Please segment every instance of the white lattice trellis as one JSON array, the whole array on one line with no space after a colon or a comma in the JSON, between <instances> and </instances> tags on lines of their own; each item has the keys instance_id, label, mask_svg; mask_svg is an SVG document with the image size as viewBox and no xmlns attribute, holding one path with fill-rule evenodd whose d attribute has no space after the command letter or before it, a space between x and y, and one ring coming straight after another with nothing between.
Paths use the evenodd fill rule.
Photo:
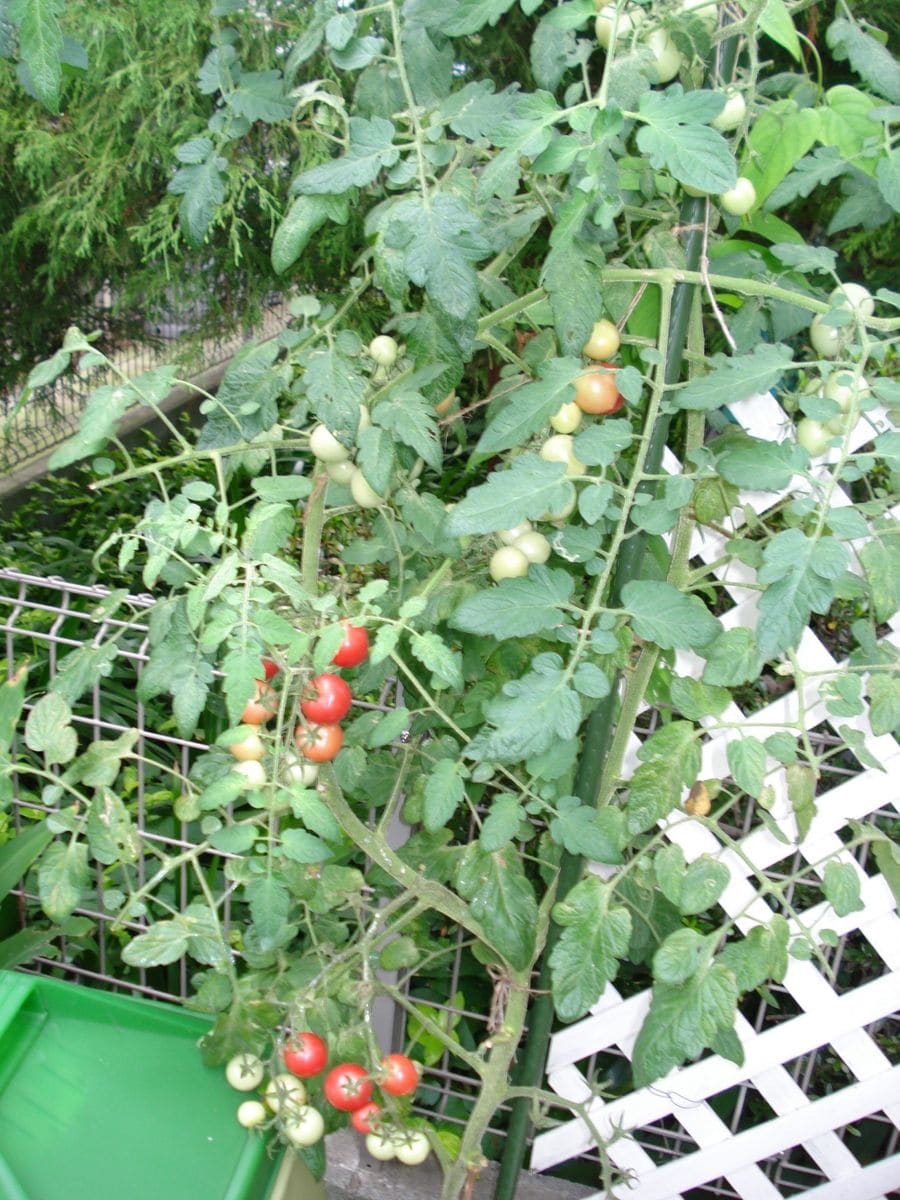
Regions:
<instances>
[{"instance_id":1,"label":"white lattice trellis","mask_svg":"<svg viewBox=\"0 0 900 1200\"><path fill-rule=\"evenodd\" d=\"M900 924L889 887L879 874L869 874L845 848L839 833L850 822L884 809L900 810L900 748L892 737L874 735L866 719L829 716L821 690L829 675L817 674L764 708L747 716L733 703L720 720L736 727L711 731L703 746L702 777L728 778L727 743L758 726L762 737L802 713L807 729L826 731L829 724L850 726L862 734L867 748L885 770L863 769L816 798L817 813L806 838L796 847L796 825L779 764L769 761L775 798L769 814L790 842L789 848L764 825L757 822L740 840L740 854L724 848L705 825L679 812L664 824L665 836L681 848L688 863L707 853L727 864L732 879L719 903L743 933L771 919L772 909L759 894L759 878L796 851L819 876L827 856L851 864L859 876L864 909L841 919L827 902L805 909L791 924L791 934L829 929L840 938L862 935L882 969L882 975L840 995L816 961L792 960L781 990L797 1013L759 1030L741 1015L737 1029L746 1057L741 1068L715 1054L676 1070L654 1084L609 1101L594 1096L581 1065L596 1055L629 1056L650 1004L650 991L624 998L610 985L587 1017L552 1036L547 1071L549 1087L559 1096L587 1105L590 1119L604 1141L623 1130L636 1136L613 1140L608 1157L630 1180L595 1197L626 1196L631 1200L673 1200L721 1180L714 1192L754 1200L778 1200L783 1194L760 1165L800 1146L814 1165L809 1188L792 1182L790 1190L823 1200L874 1200L900 1187L900 1153L863 1167L839 1134L844 1127L877 1113L900 1130L900 1066L893 1066L866 1028L891 1016L900 1005ZM573 1118L535 1137L531 1168L544 1171L591 1150L593 1137L585 1121ZM801 1087L786 1065L825 1046L842 1066L846 1083L816 1098ZM735 605L721 618L726 628L756 625L756 592L745 587L755 579L751 569L733 562L715 572ZM734 415L748 432L771 439L773 430L790 428L787 416L772 396L760 396L734 407ZM737 1087L752 1091L773 1116L733 1131L715 1108L715 1098ZM802 672L830 672L838 665L817 636L808 628L796 654ZM693 554L710 565L722 559L724 538L706 531L696 536ZM677 1121L677 1151L656 1149L640 1132L661 1124L670 1131ZM855 450L887 425L884 413L873 413L850 435ZM745 492L739 502L760 513L780 502L782 495ZM683 653L676 664L680 675L698 674L699 661ZM846 492L838 486L829 499L832 506L853 504ZM830 451L817 468L823 480L838 451ZM626 776L637 766L635 737L626 762ZM897 640L900 619L895 618L888 639Z\"/></svg>"}]
</instances>

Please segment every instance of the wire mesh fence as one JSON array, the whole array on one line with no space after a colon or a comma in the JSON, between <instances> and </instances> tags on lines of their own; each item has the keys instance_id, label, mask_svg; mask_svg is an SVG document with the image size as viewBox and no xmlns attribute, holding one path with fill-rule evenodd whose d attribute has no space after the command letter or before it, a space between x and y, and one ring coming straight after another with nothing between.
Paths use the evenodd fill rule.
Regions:
<instances>
[{"instance_id":1,"label":"wire mesh fence","mask_svg":"<svg viewBox=\"0 0 900 1200\"><path fill-rule=\"evenodd\" d=\"M92 391L108 379L96 371L81 375L68 371L51 385L35 389L23 404L18 396L8 394L0 396L0 472L7 472L51 450L71 436L78 427L80 415ZM251 331L234 324L214 336L183 341L196 328L197 314L192 310L159 321L148 329L148 341L134 341L108 348L101 341L98 345L125 376L132 378L172 360L173 346L182 343L187 374L195 375L229 361L250 335L264 341L278 335L286 326L290 318L286 302L280 297L273 297L264 306L261 319Z\"/></svg>"},{"instance_id":2,"label":"wire mesh fence","mask_svg":"<svg viewBox=\"0 0 900 1200\"><path fill-rule=\"evenodd\" d=\"M602 1126L615 1139L617 1120L630 1125L628 1137L614 1141L615 1168L624 1175L653 1167L666 1181L679 1163L710 1156L725 1139L753 1139L858 1081L861 1053L877 1067L897 1050L899 1030L881 994L893 985L884 946L859 932L891 916L879 891L875 910L846 925L825 953L828 997L841 999L855 1014L845 1031L838 1017L826 1038L791 986L773 985L744 999L741 1020L747 1035L770 1047L780 1036L785 1045L759 1071L730 1079L725 1063L721 1081L706 1084L703 1102L672 1095L668 1086L648 1090L652 1100L641 1117L631 1113L628 1048L646 1008L646 980L636 977L620 991L611 988L588 1019L555 1034L548 1070L550 1085L563 1095L594 1100L610 1117ZM165 713L138 701L134 689L148 658L147 624L152 598L131 596L126 613L105 615L106 589L0 570L0 623L7 676L26 658L30 661L30 682L38 689L66 676L78 651L114 641L117 654L109 672L96 675L72 716L87 742L136 733L134 769L125 776L125 796L140 837L128 886L139 892L165 857L170 865L193 848L191 825L177 818L177 781L207 744L170 733ZM675 1177L663 1184L665 1197L789 1196L826 1187L837 1172L889 1162L898 1152L898 1114L885 1098L884 1107L867 1097L861 1111L844 1120L835 1115L835 1130L804 1139L786 1132L770 1152L754 1143L753 1189L728 1165L699 1186L680 1188ZM152 970L130 967L121 956L122 945L145 927L140 915L121 916L122 899L99 863L69 929L28 968L61 974L85 984L179 1002L192 994L191 968L186 958ZM443 996L425 979L411 979L405 988L410 1002L444 1028L457 1030L464 1044L477 1045L488 1035L502 1010L502 989L486 970L480 978L467 975L461 930L440 930L447 949ZM545 1110L533 1149L533 1167L596 1189L611 1162L583 1126L573 1134L572 1114L562 1102ZM448 1126L462 1128L479 1084L445 1049L428 1064L416 1109ZM17 827L58 809L58 799L31 791L18 779L8 818ZM833 785L861 796L867 791L866 773L849 754L830 763ZM723 830L737 842L751 836L760 816L753 805L735 806L722 816ZM385 1048L402 1049L411 1032L403 1013L390 1008L382 1017L379 1036ZM197 900L196 878L186 862L178 868L168 902L181 911ZM802 862L801 850L784 848L763 867L772 882L793 878ZM497 1110L485 1147L493 1157L502 1156L506 1109ZM38 908L38 893L29 884L17 893L18 918L24 925ZM823 906L814 886L806 896L795 884L789 898L797 910L816 913ZM896 827L896 805L868 805L868 820L887 829ZM211 849L199 865L206 871L220 870L233 855ZM874 1172L860 1195L886 1195L881 1176ZM822 750L836 740L826 727L812 734ZM641 738L653 731L657 715L650 710L642 718ZM389 707L399 700L389 687L373 707ZM230 901L227 893L221 911L226 938L230 932ZM398 844L411 832L400 822L393 833ZM708 1059L684 1071L707 1070ZM866 851L856 855L864 871Z\"/></svg>"}]
</instances>

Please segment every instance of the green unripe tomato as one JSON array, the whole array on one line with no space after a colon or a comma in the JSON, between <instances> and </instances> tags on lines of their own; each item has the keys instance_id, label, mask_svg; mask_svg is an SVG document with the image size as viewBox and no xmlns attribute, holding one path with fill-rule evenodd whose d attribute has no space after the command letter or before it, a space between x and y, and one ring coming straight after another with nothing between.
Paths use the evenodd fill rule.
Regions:
<instances>
[{"instance_id":1,"label":"green unripe tomato","mask_svg":"<svg viewBox=\"0 0 900 1200\"><path fill-rule=\"evenodd\" d=\"M571 434L581 425L583 417L582 411L574 401L562 405L560 409L551 417L549 422L553 429L562 434Z\"/></svg>"},{"instance_id":2,"label":"green unripe tomato","mask_svg":"<svg viewBox=\"0 0 900 1200\"><path fill-rule=\"evenodd\" d=\"M343 486L349 486L351 480L354 474L357 469L354 463L348 459L340 462L330 463L326 463L326 473L332 481Z\"/></svg>"},{"instance_id":3,"label":"green unripe tomato","mask_svg":"<svg viewBox=\"0 0 900 1200\"><path fill-rule=\"evenodd\" d=\"M350 480L350 488L354 501L362 508L380 507L385 503L384 498L374 491L366 480L361 471L357 467Z\"/></svg>"},{"instance_id":4,"label":"green unripe tomato","mask_svg":"<svg viewBox=\"0 0 900 1200\"><path fill-rule=\"evenodd\" d=\"M727 213L737 216L745 215L753 208L756 202L756 192L753 184L747 177L738 177L734 187L719 196L720 205Z\"/></svg>"},{"instance_id":5,"label":"green unripe tomato","mask_svg":"<svg viewBox=\"0 0 900 1200\"><path fill-rule=\"evenodd\" d=\"M651 32L647 39L647 45L654 55L653 67L655 78L658 83L667 83L674 79L678 74L684 63L683 57L666 31L657 29Z\"/></svg>"},{"instance_id":6,"label":"green unripe tomato","mask_svg":"<svg viewBox=\"0 0 900 1200\"><path fill-rule=\"evenodd\" d=\"M244 761L238 761L231 770L243 778L243 790L250 790L262 788L266 783L267 779L265 770L261 762L254 759Z\"/></svg>"},{"instance_id":7,"label":"green unripe tomato","mask_svg":"<svg viewBox=\"0 0 900 1200\"><path fill-rule=\"evenodd\" d=\"M389 368L395 364L398 354L398 345L394 338L387 335L379 335L372 339L368 347L368 351L373 360L381 367Z\"/></svg>"},{"instance_id":8,"label":"green unripe tomato","mask_svg":"<svg viewBox=\"0 0 900 1200\"><path fill-rule=\"evenodd\" d=\"M833 290L829 298L832 307L849 307L857 311L863 318L872 316L874 312L874 300L866 287L855 283L845 283Z\"/></svg>"},{"instance_id":9,"label":"green unripe tomato","mask_svg":"<svg viewBox=\"0 0 900 1200\"><path fill-rule=\"evenodd\" d=\"M848 370L839 370L832 373L824 385L823 394L826 398L837 403L844 414L850 411L855 400L859 403L870 394L871 389L866 379L861 376L857 378Z\"/></svg>"},{"instance_id":10,"label":"green unripe tomato","mask_svg":"<svg viewBox=\"0 0 900 1200\"><path fill-rule=\"evenodd\" d=\"M497 535L502 543L508 545L514 544L521 537L525 534L533 530L532 524L526 520L511 528L506 530L500 530Z\"/></svg>"},{"instance_id":11,"label":"green unripe tomato","mask_svg":"<svg viewBox=\"0 0 900 1200\"><path fill-rule=\"evenodd\" d=\"M225 1068L226 1078L230 1086L236 1090L243 1092L251 1091L257 1088L262 1081L264 1074L263 1064L257 1055L245 1052L237 1055L230 1059Z\"/></svg>"},{"instance_id":12,"label":"green unripe tomato","mask_svg":"<svg viewBox=\"0 0 900 1200\"><path fill-rule=\"evenodd\" d=\"M567 434L557 434L547 439L540 451L540 456L546 461L563 463L566 468L566 477L572 477L582 475L587 471L586 465L578 460L574 454L572 437Z\"/></svg>"},{"instance_id":13,"label":"green unripe tomato","mask_svg":"<svg viewBox=\"0 0 900 1200\"><path fill-rule=\"evenodd\" d=\"M821 422L811 418L804 418L797 423L796 432L797 442L813 457L817 457L825 453L828 447L828 443L832 435Z\"/></svg>"},{"instance_id":14,"label":"green unripe tomato","mask_svg":"<svg viewBox=\"0 0 900 1200\"><path fill-rule=\"evenodd\" d=\"M810 342L816 353L822 358L833 358L839 356L846 344L846 336L844 328L840 328L824 323L823 314L817 314L811 321L809 332Z\"/></svg>"},{"instance_id":15,"label":"green unripe tomato","mask_svg":"<svg viewBox=\"0 0 900 1200\"><path fill-rule=\"evenodd\" d=\"M237 1119L240 1125L248 1129L257 1127L265 1122L268 1116L265 1106L258 1100L248 1100L239 1105L237 1112Z\"/></svg>"},{"instance_id":16,"label":"green unripe tomato","mask_svg":"<svg viewBox=\"0 0 900 1200\"><path fill-rule=\"evenodd\" d=\"M528 559L529 563L545 563L549 558L551 551L551 546L548 540L539 531L530 531L518 538L514 544L514 548L518 550Z\"/></svg>"},{"instance_id":17,"label":"green unripe tomato","mask_svg":"<svg viewBox=\"0 0 900 1200\"><path fill-rule=\"evenodd\" d=\"M725 93L726 101L722 110L710 123L712 127L721 132L729 132L735 129L743 122L747 109L746 102L742 93L729 90Z\"/></svg>"},{"instance_id":18,"label":"green unripe tomato","mask_svg":"<svg viewBox=\"0 0 900 1200\"><path fill-rule=\"evenodd\" d=\"M598 44L607 50L612 40L612 33L615 16L615 5L605 4L601 9L595 21L595 34ZM621 42L631 34L637 26L643 22L644 14L641 10L637 9L629 12L620 12L617 29L617 42Z\"/></svg>"},{"instance_id":19,"label":"green unripe tomato","mask_svg":"<svg viewBox=\"0 0 900 1200\"><path fill-rule=\"evenodd\" d=\"M350 451L341 443L332 434L325 426L320 424L312 430L309 440L310 450L316 458L325 463L334 463L346 461L350 456Z\"/></svg>"},{"instance_id":20,"label":"green unripe tomato","mask_svg":"<svg viewBox=\"0 0 900 1200\"><path fill-rule=\"evenodd\" d=\"M522 551L515 546L504 546L494 552L489 563L489 573L496 583L504 579L526 576L529 566L529 560Z\"/></svg>"}]
</instances>

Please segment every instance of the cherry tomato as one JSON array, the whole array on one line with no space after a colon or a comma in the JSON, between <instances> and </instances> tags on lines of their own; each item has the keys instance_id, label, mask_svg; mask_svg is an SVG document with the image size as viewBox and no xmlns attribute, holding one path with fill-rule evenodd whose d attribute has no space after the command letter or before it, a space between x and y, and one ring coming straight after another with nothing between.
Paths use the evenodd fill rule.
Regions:
<instances>
[{"instance_id":1,"label":"cherry tomato","mask_svg":"<svg viewBox=\"0 0 900 1200\"><path fill-rule=\"evenodd\" d=\"M612 33L616 9L614 4L608 4L601 9L595 21L595 35L599 45L605 49L609 48L612 38ZM644 14L641 10L637 9L631 12L620 12L618 17L616 38L619 45L627 41L634 30L644 19Z\"/></svg>"},{"instance_id":2,"label":"cherry tomato","mask_svg":"<svg viewBox=\"0 0 900 1200\"><path fill-rule=\"evenodd\" d=\"M241 1053L230 1059L225 1068L226 1078L230 1086L236 1090L244 1092L253 1090L258 1087L262 1080L264 1072L262 1061L255 1054L247 1053Z\"/></svg>"},{"instance_id":3,"label":"cherry tomato","mask_svg":"<svg viewBox=\"0 0 900 1200\"><path fill-rule=\"evenodd\" d=\"M824 386L823 395L838 404L843 414L851 410L854 400L861 403L870 393L871 389L867 380L861 376L857 377L852 371L838 370L829 376Z\"/></svg>"},{"instance_id":4,"label":"cherry tomato","mask_svg":"<svg viewBox=\"0 0 900 1200\"><path fill-rule=\"evenodd\" d=\"M669 35L666 31L658 29L651 32L647 39L647 45L654 55L653 69L655 81L659 83L667 83L676 77L684 64L684 59Z\"/></svg>"},{"instance_id":5,"label":"cherry tomato","mask_svg":"<svg viewBox=\"0 0 900 1200\"><path fill-rule=\"evenodd\" d=\"M550 417L549 422L552 428L559 433L566 434L572 433L581 425L583 417L582 411L574 401L562 405L558 411Z\"/></svg>"},{"instance_id":6,"label":"cherry tomato","mask_svg":"<svg viewBox=\"0 0 900 1200\"><path fill-rule=\"evenodd\" d=\"M257 682L254 697L248 701L241 715L241 724L258 725L268 722L276 712L278 706L277 697L273 690L264 683Z\"/></svg>"},{"instance_id":7,"label":"cherry tomato","mask_svg":"<svg viewBox=\"0 0 900 1200\"><path fill-rule=\"evenodd\" d=\"M262 658L262 664L265 680L268 681L272 679L280 670L279 666L270 658Z\"/></svg>"},{"instance_id":8,"label":"cherry tomato","mask_svg":"<svg viewBox=\"0 0 900 1200\"><path fill-rule=\"evenodd\" d=\"M856 310L863 317L871 317L874 312L874 300L866 287L855 283L843 283L830 294L829 301L833 307L849 307Z\"/></svg>"},{"instance_id":9,"label":"cherry tomato","mask_svg":"<svg viewBox=\"0 0 900 1200\"><path fill-rule=\"evenodd\" d=\"M324 673L311 680L306 698L301 701L301 710L308 720L317 724L331 724L342 720L348 713L352 700L352 693L347 683L339 675Z\"/></svg>"},{"instance_id":10,"label":"cherry tomato","mask_svg":"<svg viewBox=\"0 0 900 1200\"><path fill-rule=\"evenodd\" d=\"M617 353L620 345L620 336L617 328L612 322L602 319L593 325L592 331L582 350L583 354L593 359L600 360L612 357Z\"/></svg>"},{"instance_id":11,"label":"cherry tomato","mask_svg":"<svg viewBox=\"0 0 900 1200\"><path fill-rule=\"evenodd\" d=\"M283 1051L283 1058L286 1068L292 1075L302 1078L308 1078L319 1074L327 1064L328 1052L325 1042L313 1032L304 1031L292 1034Z\"/></svg>"},{"instance_id":12,"label":"cherry tomato","mask_svg":"<svg viewBox=\"0 0 900 1200\"><path fill-rule=\"evenodd\" d=\"M826 452L831 435L822 423L811 418L804 418L798 422L796 429L797 442L813 457L818 457Z\"/></svg>"},{"instance_id":13,"label":"cherry tomato","mask_svg":"<svg viewBox=\"0 0 900 1200\"><path fill-rule=\"evenodd\" d=\"M264 1094L267 1105L273 1112L278 1113L284 1108L285 1110L299 1108L305 1104L307 1099L307 1088L292 1074L283 1073L273 1077L267 1085Z\"/></svg>"},{"instance_id":14,"label":"cherry tomato","mask_svg":"<svg viewBox=\"0 0 900 1200\"><path fill-rule=\"evenodd\" d=\"M379 1122L379 1117L382 1112L381 1106L373 1102L369 1102L353 1112L351 1116L351 1123L356 1130L363 1134L369 1134L377 1129Z\"/></svg>"},{"instance_id":15,"label":"cherry tomato","mask_svg":"<svg viewBox=\"0 0 900 1200\"><path fill-rule=\"evenodd\" d=\"M747 213L754 207L757 198L755 188L751 180L745 177L738 177L735 186L719 196L719 201L724 211L732 215L741 216Z\"/></svg>"},{"instance_id":16,"label":"cherry tomato","mask_svg":"<svg viewBox=\"0 0 900 1200\"><path fill-rule=\"evenodd\" d=\"M527 574L529 561L525 554L514 546L504 546L494 552L489 563L489 573L496 582L509 578L521 577Z\"/></svg>"},{"instance_id":17,"label":"cherry tomato","mask_svg":"<svg viewBox=\"0 0 900 1200\"><path fill-rule=\"evenodd\" d=\"M419 1073L416 1063L407 1056L399 1053L392 1053L382 1058L378 1078L378 1082L382 1091L389 1095L396 1096L407 1096L415 1092L419 1082Z\"/></svg>"},{"instance_id":18,"label":"cherry tomato","mask_svg":"<svg viewBox=\"0 0 900 1200\"><path fill-rule=\"evenodd\" d=\"M405 1165L413 1166L422 1164L430 1154L430 1145L425 1134L418 1130L407 1131L402 1140L397 1142L395 1152L396 1159Z\"/></svg>"},{"instance_id":19,"label":"cherry tomato","mask_svg":"<svg viewBox=\"0 0 900 1200\"><path fill-rule=\"evenodd\" d=\"M241 741L230 744L228 749L232 756L240 762L255 761L261 761L265 753L265 748L263 742L257 734L253 733L247 736Z\"/></svg>"},{"instance_id":20,"label":"cherry tomato","mask_svg":"<svg viewBox=\"0 0 900 1200\"><path fill-rule=\"evenodd\" d=\"M356 504L363 508L379 507L385 504L385 500L370 485L361 471L357 468L350 480L350 490Z\"/></svg>"},{"instance_id":21,"label":"cherry tomato","mask_svg":"<svg viewBox=\"0 0 900 1200\"><path fill-rule=\"evenodd\" d=\"M528 521L523 521L514 527L504 530L500 530L497 535L502 542L507 545L515 544L516 541L526 533L531 532L533 528L532 524Z\"/></svg>"},{"instance_id":22,"label":"cherry tomato","mask_svg":"<svg viewBox=\"0 0 900 1200\"><path fill-rule=\"evenodd\" d=\"M395 363L398 353L398 345L395 339L388 335L377 335L369 344L368 351L373 360L380 366L389 368Z\"/></svg>"},{"instance_id":23,"label":"cherry tomato","mask_svg":"<svg viewBox=\"0 0 900 1200\"><path fill-rule=\"evenodd\" d=\"M372 1158L384 1162L392 1160L396 1157L396 1149L392 1138L387 1134L371 1132L366 1136L365 1143L366 1149Z\"/></svg>"},{"instance_id":24,"label":"cherry tomato","mask_svg":"<svg viewBox=\"0 0 900 1200\"><path fill-rule=\"evenodd\" d=\"M353 667L358 665L368 657L369 643L368 636L365 628L344 622L344 638L334 656L332 660L333 664L342 667Z\"/></svg>"},{"instance_id":25,"label":"cherry tomato","mask_svg":"<svg viewBox=\"0 0 900 1200\"><path fill-rule=\"evenodd\" d=\"M266 783L267 779L265 770L260 762L254 759L237 762L231 770L244 778L243 789L249 790L262 788Z\"/></svg>"},{"instance_id":26,"label":"cherry tomato","mask_svg":"<svg viewBox=\"0 0 900 1200\"><path fill-rule=\"evenodd\" d=\"M585 372L574 380L575 392L575 402L582 411L594 415L607 415L615 412L622 408L625 402L617 387L615 369L599 369L595 368ZM604 363L603 367L608 368L608 364Z\"/></svg>"},{"instance_id":27,"label":"cherry tomato","mask_svg":"<svg viewBox=\"0 0 900 1200\"><path fill-rule=\"evenodd\" d=\"M823 314L817 314L812 319L809 332L811 345L818 355L823 358L835 358L842 352L849 338L849 331L844 327L839 328L835 326L824 323Z\"/></svg>"},{"instance_id":28,"label":"cherry tomato","mask_svg":"<svg viewBox=\"0 0 900 1200\"><path fill-rule=\"evenodd\" d=\"M586 465L575 457L571 435L565 434L554 434L541 447L540 456L547 461L564 463L566 477L572 477L582 475L587 471Z\"/></svg>"},{"instance_id":29,"label":"cherry tomato","mask_svg":"<svg viewBox=\"0 0 900 1200\"><path fill-rule=\"evenodd\" d=\"M309 440L310 450L316 458L323 462L337 462L346 461L350 456L350 451L334 437L332 433L323 425L317 425L311 432Z\"/></svg>"},{"instance_id":30,"label":"cherry tomato","mask_svg":"<svg viewBox=\"0 0 900 1200\"><path fill-rule=\"evenodd\" d=\"M323 763L332 761L340 751L343 741L343 732L339 724L314 724L307 727L299 724L295 730L295 744L302 757L313 763Z\"/></svg>"},{"instance_id":31,"label":"cherry tomato","mask_svg":"<svg viewBox=\"0 0 900 1200\"><path fill-rule=\"evenodd\" d=\"M325 1125L324 1120L320 1112L308 1105L287 1110L282 1119L282 1131L284 1135L292 1145L300 1147L307 1147L315 1144L321 1140L325 1131Z\"/></svg>"},{"instance_id":32,"label":"cherry tomato","mask_svg":"<svg viewBox=\"0 0 900 1200\"><path fill-rule=\"evenodd\" d=\"M368 1104L371 1099L373 1088L372 1082L364 1068L357 1063L344 1063L332 1069L325 1078L323 1088L326 1099L335 1108L341 1111L352 1112Z\"/></svg>"},{"instance_id":33,"label":"cherry tomato","mask_svg":"<svg viewBox=\"0 0 900 1200\"><path fill-rule=\"evenodd\" d=\"M723 109L710 123L713 128L721 132L729 132L735 129L743 122L747 108L744 96L739 92L729 90L724 93L725 101Z\"/></svg>"},{"instance_id":34,"label":"cherry tomato","mask_svg":"<svg viewBox=\"0 0 900 1200\"><path fill-rule=\"evenodd\" d=\"M551 555L551 545L544 535L536 531L530 531L518 538L514 544L514 548L518 549L528 559L529 563L545 563Z\"/></svg>"},{"instance_id":35,"label":"cherry tomato","mask_svg":"<svg viewBox=\"0 0 900 1200\"><path fill-rule=\"evenodd\" d=\"M326 473L331 480L340 485L348 487L357 469L354 463L350 460L346 460L341 462L326 464Z\"/></svg>"},{"instance_id":36,"label":"cherry tomato","mask_svg":"<svg viewBox=\"0 0 900 1200\"><path fill-rule=\"evenodd\" d=\"M242 1103L237 1109L237 1119L240 1125L249 1129L257 1127L266 1121L268 1115L264 1105L256 1100L249 1100Z\"/></svg>"},{"instance_id":37,"label":"cherry tomato","mask_svg":"<svg viewBox=\"0 0 900 1200\"><path fill-rule=\"evenodd\" d=\"M296 784L305 788L311 788L316 784L318 776L318 767L313 764L302 762L300 758L291 751L287 751L282 755L281 777L283 782L289 784Z\"/></svg>"}]
</instances>

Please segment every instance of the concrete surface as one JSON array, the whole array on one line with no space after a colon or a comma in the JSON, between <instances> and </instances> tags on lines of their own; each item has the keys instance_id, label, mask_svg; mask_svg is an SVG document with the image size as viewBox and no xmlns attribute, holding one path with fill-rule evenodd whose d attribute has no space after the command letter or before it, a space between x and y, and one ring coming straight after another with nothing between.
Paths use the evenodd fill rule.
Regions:
<instances>
[{"instance_id":1,"label":"concrete surface","mask_svg":"<svg viewBox=\"0 0 900 1200\"><path fill-rule=\"evenodd\" d=\"M328 1138L328 1165L325 1181L326 1200L438 1200L441 1189L441 1172L432 1159L414 1169L395 1162L378 1163L365 1153L363 1138L349 1131L339 1131ZM599 1188L588 1188L555 1178L523 1172L516 1193L516 1200L579 1200L595 1194ZM492 1200L498 1167L491 1163L482 1174L472 1191L472 1200Z\"/></svg>"}]
</instances>

